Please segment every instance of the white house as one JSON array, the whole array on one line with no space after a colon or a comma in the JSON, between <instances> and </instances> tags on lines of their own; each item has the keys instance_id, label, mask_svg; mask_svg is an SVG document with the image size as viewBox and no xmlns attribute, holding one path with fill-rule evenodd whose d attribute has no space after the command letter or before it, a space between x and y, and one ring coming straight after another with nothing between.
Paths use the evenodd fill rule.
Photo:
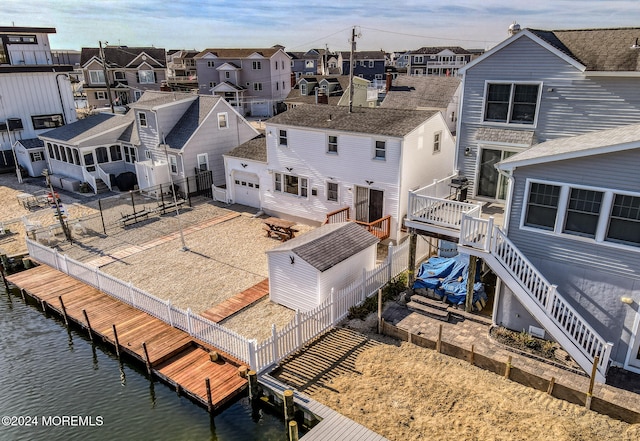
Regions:
<instances>
[{"instance_id":1,"label":"white house","mask_svg":"<svg viewBox=\"0 0 640 441\"><path fill-rule=\"evenodd\" d=\"M261 209L266 213L314 224L325 223L328 214L339 211L338 215L329 217L329 221L350 219L362 224L381 239L398 240L406 211L408 191L452 174L454 161L454 140L440 112L411 110L355 108L350 113L348 108L310 104L289 110L266 121L266 137L252 142L252 146L241 146L225 156L228 197L235 202L241 202Z\"/></svg>"},{"instance_id":2,"label":"white house","mask_svg":"<svg viewBox=\"0 0 640 441\"><path fill-rule=\"evenodd\" d=\"M356 224L349 222L328 224L285 242L281 245L266 252L268 260L270 300L295 310L306 311L313 309L329 297L332 289L337 290L343 288L361 277L363 270L370 270L375 267L377 238Z\"/></svg>"}]
</instances>

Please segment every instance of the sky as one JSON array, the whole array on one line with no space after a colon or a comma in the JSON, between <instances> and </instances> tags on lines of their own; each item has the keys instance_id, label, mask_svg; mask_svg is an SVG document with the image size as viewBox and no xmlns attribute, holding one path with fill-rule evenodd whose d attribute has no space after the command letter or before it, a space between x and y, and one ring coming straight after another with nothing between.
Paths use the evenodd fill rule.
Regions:
<instances>
[{"instance_id":1,"label":"sky","mask_svg":"<svg viewBox=\"0 0 640 441\"><path fill-rule=\"evenodd\" d=\"M415 49L425 46L460 46L467 49L487 49L506 39L508 26L515 21L523 27L549 30L624 27L640 27L640 3L636 0L344 0L219 0L209 1L187 0L0 0L0 26L55 27L58 33L48 36L53 49L79 49L83 47L97 47L100 41L111 45L152 46L168 49L197 49L233 47L262 48L280 44L288 51L305 51L311 48L328 48L333 51L348 50L352 28L356 28L356 50L384 50L388 52Z\"/></svg>"}]
</instances>

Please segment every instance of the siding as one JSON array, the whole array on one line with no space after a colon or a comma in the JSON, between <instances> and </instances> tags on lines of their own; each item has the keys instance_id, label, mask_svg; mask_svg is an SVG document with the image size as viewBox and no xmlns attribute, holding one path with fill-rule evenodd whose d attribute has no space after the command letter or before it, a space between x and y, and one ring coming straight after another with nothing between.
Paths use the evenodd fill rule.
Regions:
<instances>
[{"instance_id":1,"label":"siding","mask_svg":"<svg viewBox=\"0 0 640 441\"><path fill-rule=\"evenodd\" d=\"M461 123L458 135L458 169L471 180L476 176L476 156L478 148L474 133L480 126L491 126L512 129L535 130L538 142L633 123L640 122L640 89L635 78L613 77L586 77L571 65L526 37L522 37L471 68L465 73L464 86L464 100L460 116ZM482 123L485 80L526 81L542 81L542 94L536 127L521 125L494 125ZM471 147L471 155L465 157L464 149Z\"/></svg>"},{"instance_id":2,"label":"siding","mask_svg":"<svg viewBox=\"0 0 640 441\"><path fill-rule=\"evenodd\" d=\"M274 251L267 254L269 270L269 280L270 300L294 310L307 311L315 307L318 303L318 271L308 263L295 255L295 263L291 264L289 256L294 255L292 251L286 251Z\"/></svg>"},{"instance_id":3,"label":"siding","mask_svg":"<svg viewBox=\"0 0 640 441\"><path fill-rule=\"evenodd\" d=\"M319 304L331 295L331 289L338 290L347 286L357 280L362 280L363 269L370 270L375 267L377 247L374 245L356 254L341 262L337 265L319 274Z\"/></svg>"}]
</instances>

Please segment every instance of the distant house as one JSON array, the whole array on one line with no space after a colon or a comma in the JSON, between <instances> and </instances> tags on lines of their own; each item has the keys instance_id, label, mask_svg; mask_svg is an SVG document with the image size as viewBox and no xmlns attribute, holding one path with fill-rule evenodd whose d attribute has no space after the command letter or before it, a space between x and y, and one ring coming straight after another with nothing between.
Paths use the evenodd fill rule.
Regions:
<instances>
[{"instance_id":1,"label":"distant house","mask_svg":"<svg viewBox=\"0 0 640 441\"><path fill-rule=\"evenodd\" d=\"M111 102L122 107L138 100L145 91L160 91L162 83L166 81L166 49L150 47L105 46L101 53L100 48L82 48L80 61L84 74L84 90L89 106L97 108L109 107Z\"/></svg>"},{"instance_id":2,"label":"distant house","mask_svg":"<svg viewBox=\"0 0 640 441\"><path fill-rule=\"evenodd\" d=\"M176 180L191 176L203 171L211 171L213 185L222 185L226 182L222 154L256 136L257 131L224 100L218 97L172 92L146 92L125 115L102 113L42 134L40 138L46 144L45 153L50 173L90 184L95 193L102 187L112 188L111 177L124 172L136 172L139 188L144 189L169 182L171 176Z\"/></svg>"},{"instance_id":3,"label":"distant house","mask_svg":"<svg viewBox=\"0 0 640 441\"><path fill-rule=\"evenodd\" d=\"M455 46L453 47L425 47L406 53L403 57L399 67L406 67L408 75L417 76L431 75L438 76L457 76L459 69L463 67L473 59L473 54L469 51L460 47Z\"/></svg>"},{"instance_id":4,"label":"distant house","mask_svg":"<svg viewBox=\"0 0 640 441\"><path fill-rule=\"evenodd\" d=\"M269 48L205 49L195 56L200 94L211 94L222 97L226 100L242 115L266 117L274 115L278 110L284 110L282 103L291 90L291 58L279 45Z\"/></svg>"},{"instance_id":5,"label":"distant house","mask_svg":"<svg viewBox=\"0 0 640 441\"><path fill-rule=\"evenodd\" d=\"M167 87L173 91L183 91L188 92L198 90L198 85L196 63L195 56L200 52L193 50L171 50L167 52Z\"/></svg>"},{"instance_id":6,"label":"distant house","mask_svg":"<svg viewBox=\"0 0 640 441\"><path fill-rule=\"evenodd\" d=\"M398 76L391 81L391 74L387 74L387 85L385 95L380 107L385 108L429 110L440 110L450 131L455 133L461 96L461 79L454 77L446 77L430 76L422 77Z\"/></svg>"},{"instance_id":7,"label":"distant house","mask_svg":"<svg viewBox=\"0 0 640 441\"><path fill-rule=\"evenodd\" d=\"M241 200L270 214L317 224L324 222L330 213L340 212L344 219L349 218L362 224L383 239L396 240L400 238L408 191L451 174L454 161L454 141L439 111L356 108L350 113L347 107L308 104L296 107L266 121L266 137L242 145L225 155L228 195L232 201ZM330 216L329 222L338 219Z\"/></svg>"},{"instance_id":8,"label":"distant house","mask_svg":"<svg viewBox=\"0 0 640 441\"><path fill-rule=\"evenodd\" d=\"M50 48L48 35L56 32L56 28L28 27L0 26L0 98L0 168L15 168L15 163L12 148L18 141L37 138L38 134L50 129L72 123L77 120L69 74L73 73L73 66L66 63L73 60L68 57L64 57L61 51L54 58ZM39 176L38 167L31 168L24 158L20 158L25 167ZM25 141L30 147L34 144L29 141Z\"/></svg>"},{"instance_id":9,"label":"distant house","mask_svg":"<svg viewBox=\"0 0 640 441\"><path fill-rule=\"evenodd\" d=\"M387 57L385 51L356 51L354 55L355 66L353 71L354 75L370 81L373 83L380 82L384 82L384 76ZM340 67L342 75L349 75L351 70L351 65L350 52L344 51L338 53L338 66Z\"/></svg>"},{"instance_id":10,"label":"distant house","mask_svg":"<svg viewBox=\"0 0 640 441\"><path fill-rule=\"evenodd\" d=\"M295 79L298 80L301 76L314 75L320 74L323 69L323 56L321 53L325 50L311 49L305 52L292 52L288 51L287 53L291 59L291 72L295 75Z\"/></svg>"},{"instance_id":11,"label":"distant house","mask_svg":"<svg viewBox=\"0 0 640 441\"><path fill-rule=\"evenodd\" d=\"M376 264L376 246L378 239L354 223L343 222L326 225L294 238L266 252L268 260L270 300L294 310L308 311L316 307L330 297L332 290L336 291L347 286L362 277L363 270L372 270Z\"/></svg>"},{"instance_id":12,"label":"distant house","mask_svg":"<svg viewBox=\"0 0 640 441\"><path fill-rule=\"evenodd\" d=\"M324 104L344 106L349 106L349 77L341 75L331 76L325 76L316 75L301 77L289 94L285 101L288 109L303 104ZM354 77L354 83L353 106L358 107L374 107L377 103L378 96L377 91L370 92L370 81L358 77Z\"/></svg>"}]
</instances>

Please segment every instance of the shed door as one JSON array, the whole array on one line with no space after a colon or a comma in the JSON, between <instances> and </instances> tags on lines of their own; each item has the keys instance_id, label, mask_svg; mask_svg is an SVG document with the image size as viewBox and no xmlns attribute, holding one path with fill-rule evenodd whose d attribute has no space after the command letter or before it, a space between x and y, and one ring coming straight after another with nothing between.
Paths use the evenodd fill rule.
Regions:
<instances>
[{"instance_id":1,"label":"shed door","mask_svg":"<svg viewBox=\"0 0 640 441\"><path fill-rule=\"evenodd\" d=\"M234 183L235 203L246 205L251 207L260 208L259 185L259 179L257 175L252 173L238 172L234 172Z\"/></svg>"}]
</instances>

